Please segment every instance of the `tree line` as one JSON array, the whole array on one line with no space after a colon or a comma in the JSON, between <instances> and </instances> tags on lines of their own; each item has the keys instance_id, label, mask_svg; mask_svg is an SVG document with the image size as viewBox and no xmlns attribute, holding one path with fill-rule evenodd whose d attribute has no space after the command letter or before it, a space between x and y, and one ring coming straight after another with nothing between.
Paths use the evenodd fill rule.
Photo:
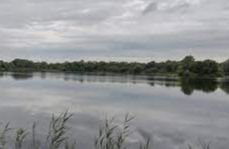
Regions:
<instances>
[{"instance_id":1,"label":"tree line","mask_svg":"<svg viewBox=\"0 0 229 149\"><path fill-rule=\"evenodd\" d=\"M98 61L100 62L92 61L88 61L86 62L82 60L80 61L57 63L38 62L34 62L30 60L22 59L15 59L10 62L0 61L0 71L27 72L39 71L40 72L47 71L69 72L92 73L108 73L131 74L144 74L151 75L155 74L166 75L192 76L211 77L218 77L226 75L229 75L229 60L222 63L217 62L209 59L201 61L197 61L193 56L187 56L180 61L173 61L169 60L162 62L158 62L152 61L147 63L133 62L110 62Z\"/></svg>"}]
</instances>

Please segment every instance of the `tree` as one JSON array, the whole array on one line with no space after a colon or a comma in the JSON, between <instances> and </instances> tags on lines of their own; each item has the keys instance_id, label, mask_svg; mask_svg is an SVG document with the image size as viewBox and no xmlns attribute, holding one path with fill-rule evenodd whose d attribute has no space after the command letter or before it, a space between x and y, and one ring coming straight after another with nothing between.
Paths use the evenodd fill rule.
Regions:
<instances>
[{"instance_id":1,"label":"tree","mask_svg":"<svg viewBox=\"0 0 229 149\"><path fill-rule=\"evenodd\" d=\"M195 62L195 58L193 56L189 55L190 56L186 56L180 63L180 65L178 69L178 73L183 76L190 76L191 74L192 69L193 65Z\"/></svg>"},{"instance_id":2,"label":"tree","mask_svg":"<svg viewBox=\"0 0 229 149\"><path fill-rule=\"evenodd\" d=\"M206 77L204 76L215 77L220 76L221 74L220 68L217 62L212 60L206 60L202 61L199 61L195 62L192 68L192 72L198 75L198 76L202 76Z\"/></svg>"},{"instance_id":3,"label":"tree","mask_svg":"<svg viewBox=\"0 0 229 149\"><path fill-rule=\"evenodd\" d=\"M229 75L229 59L227 60L226 61L222 63L222 68L225 74L228 75Z\"/></svg>"},{"instance_id":4,"label":"tree","mask_svg":"<svg viewBox=\"0 0 229 149\"><path fill-rule=\"evenodd\" d=\"M23 59L16 59L11 62L15 67L22 68L30 68L34 67L34 63L31 61Z\"/></svg>"},{"instance_id":5,"label":"tree","mask_svg":"<svg viewBox=\"0 0 229 149\"><path fill-rule=\"evenodd\" d=\"M192 66L195 61L195 58L193 56L189 55L190 56L186 56L181 62L184 70L189 70Z\"/></svg>"},{"instance_id":6,"label":"tree","mask_svg":"<svg viewBox=\"0 0 229 149\"><path fill-rule=\"evenodd\" d=\"M130 62L106 62L102 61L98 62L92 61L87 62L81 61L68 62L58 63L36 62L24 59L16 59L11 62L0 61L0 71L52 71L75 72L80 72L84 73L85 72L107 73L138 74L145 74L149 75L156 74L160 74L164 75L171 74L179 74L182 76L207 76L214 77L222 75L222 68L225 73L229 74L229 60L225 62L220 65L216 62L212 60L199 61L195 61L194 57L189 55L180 61L170 61L170 60L163 62L158 62L152 61L148 63Z\"/></svg>"}]
</instances>

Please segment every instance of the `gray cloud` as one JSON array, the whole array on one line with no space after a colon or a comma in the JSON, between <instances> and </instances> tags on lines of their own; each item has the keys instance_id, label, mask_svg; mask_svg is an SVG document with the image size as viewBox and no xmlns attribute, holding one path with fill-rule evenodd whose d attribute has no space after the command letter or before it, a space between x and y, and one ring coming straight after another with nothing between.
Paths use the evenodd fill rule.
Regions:
<instances>
[{"instance_id":1,"label":"gray cloud","mask_svg":"<svg viewBox=\"0 0 229 149\"><path fill-rule=\"evenodd\" d=\"M0 36L1 40L0 45L0 51L2 58L8 60L17 57L36 59L53 60L95 59L114 60L140 60L147 61L151 59L162 60L170 58L173 59L179 59L185 55L190 53L201 59L206 58L212 58L221 61L229 57L228 45L229 21L229 5L226 0L220 0L216 1L212 0L146 0L102 0L98 1L86 0L68 0L64 1L58 0L12 0L8 1L4 0L0 0Z\"/></svg>"},{"instance_id":2,"label":"gray cloud","mask_svg":"<svg viewBox=\"0 0 229 149\"><path fill-rule=\"evenodd\" d=\"M159 8L157 8L157 3L153 2L151 3L144 9L142 13L145 14L147 14L153 11L155 11Z\"/></svg>"}]
</instances>

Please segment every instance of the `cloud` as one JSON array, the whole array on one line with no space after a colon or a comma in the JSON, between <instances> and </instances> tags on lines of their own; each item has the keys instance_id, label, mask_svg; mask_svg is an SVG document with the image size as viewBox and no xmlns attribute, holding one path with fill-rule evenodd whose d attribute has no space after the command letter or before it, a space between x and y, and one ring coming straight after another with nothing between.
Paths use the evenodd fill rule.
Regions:
<instances>
[{"instance_id":1,"label":"cloud","mask_svg":"<svg viewBox=\"0 0 229 149\"><path fill-rule=\"evenodd\" d=\"M221 61L229 54L228 49L229 46L227 42L228 37L229 13L229 5L226 0L221 0L217 1L211 0L116 0L101 0L97 1L87 0L78 0L80 1L70 0L63 1L57 0L9 0L11 1L1 0L0 11L0 35L1 39L0 46L0 53L2 53L2 59L12 59L16 57L28 57L32 59L53 59L62 61L64 59L82 59L80 58L92 59L96 58L103 59L104 57L113 58L119 60L120 58L124 59L149 60L149 58L160 60L171 58L177 59L187 54L187 51L201 58L212 58ZM168 54L168 51L174 55Z\"/></svg>"},{"instance_id":2,"label":"cloud","mask_svg":"<svg viewBox=\"0 0 229 149\"><path fill-rule=\"evenodd\" d=\"M157 8L157 3L153 2L151 3L144 9L142 13L145 14L146 14L150 12L155 11L159 8Z\"/></svg>"}]
</instances>

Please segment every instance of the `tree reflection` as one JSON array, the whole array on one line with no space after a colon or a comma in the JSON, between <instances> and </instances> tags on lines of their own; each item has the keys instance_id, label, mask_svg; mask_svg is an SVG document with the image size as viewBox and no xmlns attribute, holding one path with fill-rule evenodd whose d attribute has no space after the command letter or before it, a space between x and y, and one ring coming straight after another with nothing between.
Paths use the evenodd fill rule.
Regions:
<instances>
[{"instance_id":1,"label":"tree reflection","mask_svg":"<svg viewBox=\"0 0 229 149\"><path fill-rule=\"evenodd\" d=\"M0 72L0 78L4 77L4 72Z\"/></svg>"},{"instance_id":2,"label":"tree reflection","mask_svg":"<svg viewBox=\"0 0 229 149\"><path fill-rule=\"evenodd\" d=\"M202 79L192 78L194 79L188 78L182 78L181 81L181 90L184 94L189 95L190 95L195 91L193 90L197 90L202 91L206 93L210 93L216 91L218 87L218 84L216 80L212 79Z\"/></svg>"},{"instance_id":3,"label":"tree reflection","mask_svg":"<svg viewBox=\"0 0 229 149\"><path fill-rule=\"evenodd\" d=\"M206 79L200 78L202 79L196 78L181 78L181 79L176 81L172 80L173 81L163 80L152 80L152 78L148 80L151 82L149 84L153 86L156 84L161 86L170 87L180 87L182 92L186 95L192 95L195 90L200 91L207 93L210 93L216 91L219 86L220 86L222 90L223 90L229 94L229 82L228 84L224 84L220 85L215 79Z\"/></svg>"},{"instance_id":4,"label":"tree reflection","mask_svg":"<svg viewBox=\"0 0 229 149\"><path fill-rule=\"evenodd\" d=\"M216 91L218 87L219 88L226 93L229 94L229 81L225 80L223 81L225 82L218 82L218 81L214 79L192 78L183 78L161 77L142 77L132 76L134 77L126 76L104 76L76 75L64 74L64 76L59 74L49 74L49 77L53 75L57 77L56 78L65 80L66 81L71 80L78 81L82 83L85 82L83 81L90 83L97 82L106 83L104 82L117 83L130 83L137 84L140 82L145 82L145 81L152 86L156 86L156 85L175 88L180 88L180 89L184 94L189 96L193 94L194 91L201 91L206 93L210 93ZM8 74L0 73L0 77L3 77L9 75L14 79L17 80L21 80L32 79L37 74L29 73L10 73ZM42 74L38 75L42 79L46 78L47 73L40 73Z\"/></svg>"},{"instance_id":5,"label":"tree reflection","mask_svg":"<svg viewBox=\"0 0 229 149\"><path fill-rule=\"evenodd\" d=\"M184 94L189 95L191 95L194 91L194 86L190 84L190 80L186 79L182 79L181 84L181 90Z\"/></svg>"},{"instance_id":6,"label":"tree reflection","mask_svg":"<svg viewBox=\"0 0 229 149\"><path fill-rule=\"evenodd\" d=\"M11 76L13 79L18 80L24 80L33 78L33 74L31 73L12 73Z\"/></svg>"},{"instance_id":7,"label":"tree reflection","mask_svg":"<svg viewBox=\"0 0 229 149\"><path fill-rule=\"evenodd\" d=\"M225 83L221 83L220 88L227 94L229 94L229 82L223 82Z\"/></svg>"}]
</instances>

